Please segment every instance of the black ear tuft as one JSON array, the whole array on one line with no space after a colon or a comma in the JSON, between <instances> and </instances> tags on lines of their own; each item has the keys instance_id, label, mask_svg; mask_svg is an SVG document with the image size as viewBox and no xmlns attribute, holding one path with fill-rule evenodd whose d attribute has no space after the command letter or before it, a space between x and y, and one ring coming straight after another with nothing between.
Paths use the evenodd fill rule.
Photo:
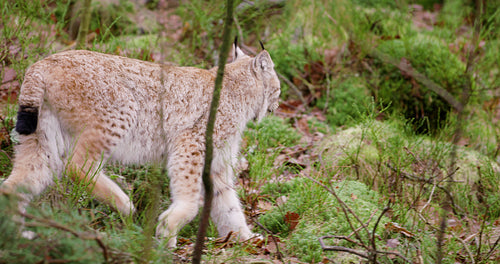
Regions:
<instances>
[{"instance_id":1,"label":"black ear tuft","mask_svg":"<svg viewBox=\"0 0 500 264\"><path fill-rule=\"evenodd\" d=\"M263 51L264 50L265 50L264 46L262 42L262 41L259 40L260 45Z\"/></svg>"},{"instance_id":2,"label":"black ear tuft","mask_svg":"<svg viewBox=\"0 0 500 264\"><path fill-rule=\"evenodd\" d=\"M237 49L238 48L237 44L238 40L238 36L235 36L234 42L233 46L234 44L234 56L233 61L235 61L237 57L238 54Z\"/></svg>"}]
</instances>

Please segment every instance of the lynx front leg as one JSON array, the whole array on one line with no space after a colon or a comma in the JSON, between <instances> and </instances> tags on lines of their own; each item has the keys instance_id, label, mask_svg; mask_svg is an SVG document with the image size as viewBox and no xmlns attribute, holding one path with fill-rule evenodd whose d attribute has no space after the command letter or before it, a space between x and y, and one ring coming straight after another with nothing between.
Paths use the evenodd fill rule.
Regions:
<instances>
[{"instance_id":1,"label":"lynx front leg","mask_svg":"<svg viewBox=\"0 0 500 264\"><path fill-rule=\"evenodd\" d=\"M234 174L231 167L225 164L217 164L217 160L215 160L213 164L212 177L214 185L214 196L212 204L211 217L217 227L219 236L225 236L230 232L237 232L240 240L243 241L249 239L254 235L247 225L240 201L233 185L234 179ZM223 169L219 171L217 169L218 165L223 166Z\"/></svg>"},{"instance_id":2,"label":"lynx front leg","mask_svg":"<svg viewBox=\"0 0 500 264\"><path fill-rule=\"evenodd\" d=\"M196 216L201 205L201 195L202 191L201 178L201 173L203 161L203 157L202 153L203 145L201 144L203 137L186 134L179 138L171 149L167 166L170 179L170 186L172 203L168 209L159 216L159 222L156 231L157 236L168 239L167 247L175 247L177 241L176 237L179 230Z\"/></svg>"}]
</instances>

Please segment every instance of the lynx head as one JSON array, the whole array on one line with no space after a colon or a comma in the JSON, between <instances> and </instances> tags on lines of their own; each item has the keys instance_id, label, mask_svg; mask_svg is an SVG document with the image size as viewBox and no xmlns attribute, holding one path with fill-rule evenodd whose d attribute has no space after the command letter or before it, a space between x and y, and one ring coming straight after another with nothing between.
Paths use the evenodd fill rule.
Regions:
<instances>
[{"instance_id":1,"label":"lynx head","mask_svg":"<svg viewBox=\"0 0 500 264\"><path fill-rule=\"evenodd\" d=\"M233 61L248 59L250 60L250 67L258 86L263 88L263 100L262 105L256 114L256 120L260 121L268 112L272 112L277 109L279 105L280 87L280 83L277 75L274 69L274 64L268 52L262 46L263 50L257 54L254 58L250 58L247 54L246 56L237 45L235 40L234 51L234 57Z\"/></svg>"}]
</instances>

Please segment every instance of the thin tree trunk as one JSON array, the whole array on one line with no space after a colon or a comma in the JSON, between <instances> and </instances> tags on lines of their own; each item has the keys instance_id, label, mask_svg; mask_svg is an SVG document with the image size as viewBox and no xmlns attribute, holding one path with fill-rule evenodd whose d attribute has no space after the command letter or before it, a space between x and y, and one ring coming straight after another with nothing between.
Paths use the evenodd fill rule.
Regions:
<instances>
[{"instance_id":1,"label":"thin tree trunk","mask_svg":"<svg viewBox=\"0 0 500 264\"><path fill-rule=\"evenodd\" d=\"M87 39L91 16L91 4L92 0L84 0L84 2L82 10L82 17L76 41L76 49L86 49Z\"/></svg>"},{"instance_id":2,"label":"thin tree trunk","mask_svg":"<svg viewBox=\"0 0 500 264\"><path fill-rule=\"evenodd\" d=\"M227 59L230 46L231 33L233 18L233 0L226 0L226 15L223 33L223 41L219 56L218 68L210 110L209 117L206 130L205 141L206 146L204 167L202 177L205 193L204 205L203 208L195 246L193 254L192 263L200 263L204 241L209 219L213 196L213 184L210 177L212 159L213 157L213 133L217 110L219 104L220 92L221 91L225 65Z\"/></svg>"}]
</instances>

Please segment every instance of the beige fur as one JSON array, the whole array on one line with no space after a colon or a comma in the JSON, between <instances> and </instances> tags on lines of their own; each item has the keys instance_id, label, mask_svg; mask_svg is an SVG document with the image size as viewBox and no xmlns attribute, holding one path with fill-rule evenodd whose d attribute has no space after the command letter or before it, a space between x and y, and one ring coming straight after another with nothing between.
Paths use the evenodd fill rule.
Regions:
<instances>
[{"instance_id":1,"label":"beige fur","mask_svg":"<svg viewBox=\"0 0 500 264\"><path fill-rule=\"evenodd\" d=\"M53 183L53 176L60 177L65 172L73 178L91 183L89 189L95 197L112 205L127 216L135 210L128 196L100 170L101 162L112 161L124 163L160 163L167 167L170 180L172 204L159 218L157 236L169 238L168 245L175 246L177 233L182 226L192 220L198 212L202 199L201 173L204 160L204 137L216 71L187 67L174 67L88 51L67 51L50 56L34 64L27 70L19 98L20 112L38 112L38 124L33 134L20 135L20 144L15 148L16 153L12 173L1 187L4 193L22 189L26 192L20 195L27 201ZM226 66L225 74L214 134L214 158L212 166L212 178L214 182L214 198L211 216L222 237L232 231L239 232L240 239L248 239L252 234L246 223L242 209L234 188L234 178L233 167L236 163L243 130L250 120L260 120L267 112L277 109L281 85L274 70L274 65L267 51L262 51L254 58L245 55L236 47L236 60Z\"/></svg>"}]
</instances>

